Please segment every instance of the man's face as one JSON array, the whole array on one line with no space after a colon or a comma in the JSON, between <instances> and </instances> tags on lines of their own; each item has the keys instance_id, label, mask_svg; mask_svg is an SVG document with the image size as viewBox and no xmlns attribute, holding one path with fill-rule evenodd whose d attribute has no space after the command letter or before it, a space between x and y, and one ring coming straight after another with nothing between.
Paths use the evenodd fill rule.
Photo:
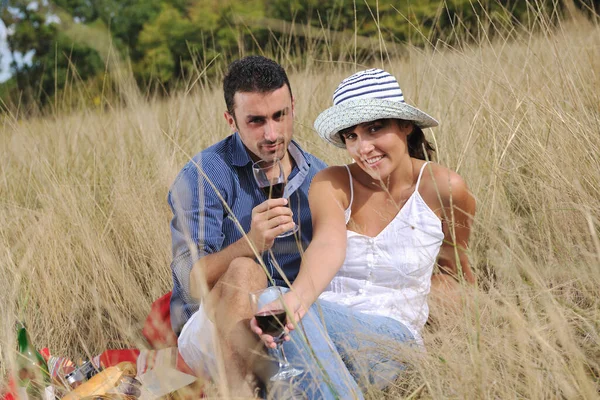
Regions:
<instances>
[{"instance_id":1,"label":"man's face","mask_svg":"<svg viewBox=\"0 0 600 400\"><path fill-rule=\"evenodd\" d=\"M276 159L283 160L293 133L293 119L294 103L287 86L286 84L280 88L268 93L252 92L236 92L234 96L234 106L233 115L225 111L225 117L232 131L238 131L243 144L250 150L250 155L253 160L262 159L268 161Z\"/></svg>"}]
</instances>

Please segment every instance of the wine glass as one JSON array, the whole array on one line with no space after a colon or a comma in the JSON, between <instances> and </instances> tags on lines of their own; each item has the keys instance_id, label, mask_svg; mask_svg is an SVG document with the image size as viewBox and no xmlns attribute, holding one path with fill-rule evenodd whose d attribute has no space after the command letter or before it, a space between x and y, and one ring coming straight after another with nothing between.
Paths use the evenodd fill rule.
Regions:
<instances>
[{"instance_id":1,"label":"wine glass","mask_svg":"<svg viewBox=\"0 0 600 400\"><path fill-rule=\"evenodd\" d=\"M283 301L283 287L272 286L265 289L250 293L250 298L257 324L265 334L272 335L277 346L279 370L276 374L271 377L271 381L277 381L288 380L305 372L290 365L284 353L282 345L285 334L286 312Z\"/></svg>"},{"instance_id":2,"label":"wine glass","mask_svg":"<svg viewBox=\"0 0 600 400\"><path fill-rule=\"evenodd\" d=\"M259 160L253 164L252 168L255 179L260 189L264 192L268 199L273 198L280 198L284 197L286 181L282 163L276 159L273 161ZM286 237L292 235L298 231L298 225L294 223L294 228L277 236L279 238Z\"/></svg>"}]
</instances>

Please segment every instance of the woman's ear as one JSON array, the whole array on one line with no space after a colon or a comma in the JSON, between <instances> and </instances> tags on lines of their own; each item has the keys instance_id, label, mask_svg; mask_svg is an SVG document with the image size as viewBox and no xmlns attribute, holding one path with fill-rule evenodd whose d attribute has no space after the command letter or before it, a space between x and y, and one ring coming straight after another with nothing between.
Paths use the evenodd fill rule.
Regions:
<instances>
[{"instance_id":1,"label":"woman's ear","mask_svg":"<svg viewBox=\"0 0 600 400\"><path fill-rule=\"evenodd\" d=\"M409 136L414 132L415 128L415 124L411 121L398 119L397 123L402 132L405 132L407 136Z\"/></svg>"}]
</instances>

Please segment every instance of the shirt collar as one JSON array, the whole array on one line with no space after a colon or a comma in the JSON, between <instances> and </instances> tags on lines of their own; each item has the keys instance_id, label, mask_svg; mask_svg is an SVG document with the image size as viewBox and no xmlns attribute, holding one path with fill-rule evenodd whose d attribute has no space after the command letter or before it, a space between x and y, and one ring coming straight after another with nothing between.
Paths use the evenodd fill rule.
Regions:
<instances>
[{"instance_id":1,"label":"shirt collar","mask_svg":"<svg viewBox=\"0 0 600 400\"><path fill-rule=\"evenodd\" d=\"M285 197L289 197L293 193L302 185L309 172L310 168L310 164L304 152L296 142L292 141L288 147L289 152L291 157L294 159L296 166L298 172L294 176L293 171L286 185L284 195Z\"/></svg>"},{"instance_id":2,"label":"shirt collar","mask_svg":"<svg viewBox=\"0 0 600 400\"><path fill-rule=\"evenodd\" d=\"M301 170L308 170L310 167L310 163L306 155L302 149L299 144L292 140L289 145L288 148L290 155L294 160L297 167Z\"/></svg>"},{"instance_id":3,"label":"shirt collar","mask_svg":"<svg viewBox=\"0 0 600 400\"><path fill-rule=\"evenodd\" d=\"M234 132L231 147L232 163L234 166L241 167L245 166L252 161L249 155L247 150L240 137L238 132Z\"/></svg>"}]
</instances>

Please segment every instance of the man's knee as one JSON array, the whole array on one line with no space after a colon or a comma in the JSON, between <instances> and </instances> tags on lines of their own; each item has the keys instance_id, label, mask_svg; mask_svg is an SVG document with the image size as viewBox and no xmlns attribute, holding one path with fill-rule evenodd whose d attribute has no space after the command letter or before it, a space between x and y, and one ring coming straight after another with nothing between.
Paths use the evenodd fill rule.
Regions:
<instances>
[{"instance_id":1,"label":"man's knee","mask_svg":"<svg viewBox=\"0 0 600 400\"><path fill-rule=\"evenodd\" d=\"M247 257L241 257L233 260L224 274L219 281L219 283L223 288L234 289L241 289L248 292L261 289L267 286L267 279L266 274L262 266L252 259Z\"/></svg>"}]
</instances>

